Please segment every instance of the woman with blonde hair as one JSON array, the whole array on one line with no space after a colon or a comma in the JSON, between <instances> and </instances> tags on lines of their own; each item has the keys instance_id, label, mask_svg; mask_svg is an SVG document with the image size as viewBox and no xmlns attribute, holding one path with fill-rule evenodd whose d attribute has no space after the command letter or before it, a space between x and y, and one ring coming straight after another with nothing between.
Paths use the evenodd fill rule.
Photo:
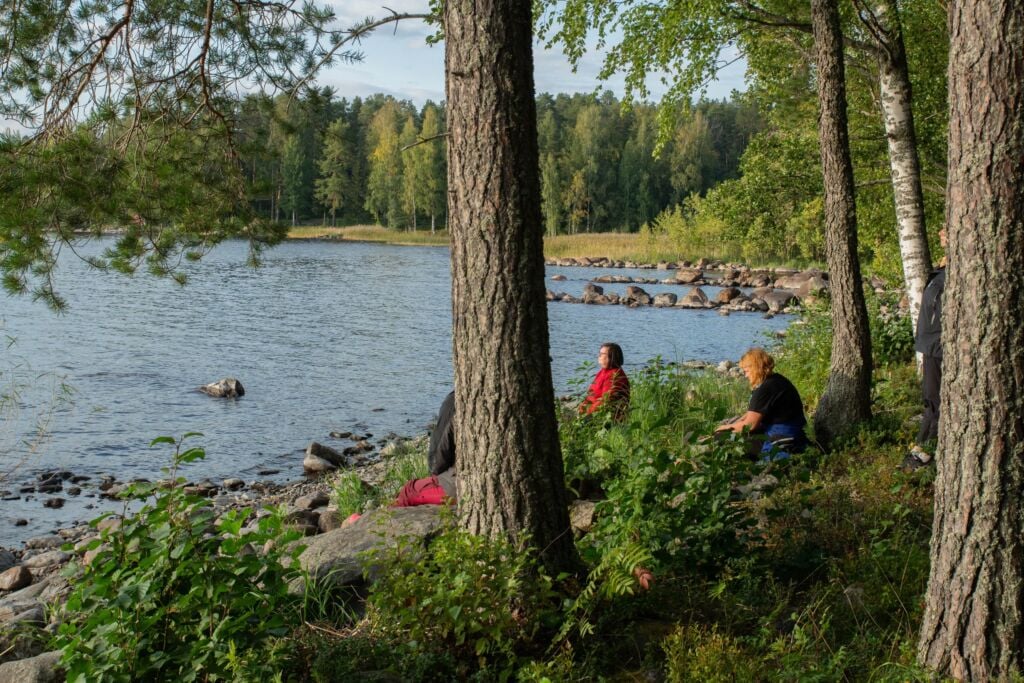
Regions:
<instances>
[{"instance_id":1,"label":"woman with blonde hair","mask_svg":"<svg viewBox=\"0 0 1024 683\"><path fill-rule=\"evenodd\" d=\"M731 431L741 433L746 430L755 435L761 435L755 443L754 454L761 453L767 456L782 457L801 452L806 448L807 440L804 431L806 421L800 396L793 384L781 374L774 372L774 358L763 349L754 347L748 350L740 360L739 365L753 389L746 413L718 426L716 433Z\"/></svg>"}]
</instances>

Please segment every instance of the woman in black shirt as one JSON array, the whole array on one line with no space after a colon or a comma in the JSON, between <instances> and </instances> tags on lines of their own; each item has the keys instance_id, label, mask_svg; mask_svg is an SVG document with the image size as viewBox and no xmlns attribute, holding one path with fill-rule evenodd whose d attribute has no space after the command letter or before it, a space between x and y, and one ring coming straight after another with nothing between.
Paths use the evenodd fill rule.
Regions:
<instances>
[{"instance_id":1,"label":"woman in black shirt","mask_svg":"<svg viewBox=\"0 0 1024 683\"><path fill-rule=\"evenodd\" d=\"M750 433L765 435L759 451L767 456L776 448L775 457L787 457L789 453L800 453L806 448L807 440L803 429L806 424L801 398L792 383L782 375L774 372L774 358L761 348L752 348L745 353L739 364L751 385L752 393L747 410L744 414L718 427L715 432L742 432L748 429ZM779 450L774 443L785 440L785 451Z\"/></svg>"}]
</instances>

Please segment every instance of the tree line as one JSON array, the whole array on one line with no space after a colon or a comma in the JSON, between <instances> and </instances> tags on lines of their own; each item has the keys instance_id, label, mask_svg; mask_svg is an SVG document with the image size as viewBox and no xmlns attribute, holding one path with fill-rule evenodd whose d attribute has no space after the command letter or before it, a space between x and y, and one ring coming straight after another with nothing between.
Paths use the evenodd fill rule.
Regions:
<instances>
[{"instance_id":1,"label":"tree line","mask_svg":"<svg viewBox=\"0 0 1024 683\"><path fill-rule=\"evenodd\" d=\"M427 101L419 110L412 102L387 95L336 99L331 89L308 89L299 97L250 95L240 100L237 132L251 200L259 215L293 224L316 220L345 225L373 222L395 229L439 228L446 224L447 152L445 105ZM683 106L670 133L659 148L657 106L641 103L626 108L609 92L601 94L541 94L536 98L543 221L547 235L615 230L636 231L668 208L705 193L723 180L737 178L747 142L765 126L758 107L742 98L726 101L704 100Z\"/></svg>"}]
</instances>

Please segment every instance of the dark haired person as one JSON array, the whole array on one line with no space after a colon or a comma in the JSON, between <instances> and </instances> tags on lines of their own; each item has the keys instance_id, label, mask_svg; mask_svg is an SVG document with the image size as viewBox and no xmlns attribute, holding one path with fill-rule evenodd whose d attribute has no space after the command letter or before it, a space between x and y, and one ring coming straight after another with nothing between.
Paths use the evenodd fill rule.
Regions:
<instances>
[{"instance_id":1,"label":"dark haired person","mask_svg":"<svg viewBox=\"0 0 1024 683\"><path fill-rule=\"evenodd\" d=\"M933 459L927 449L933 448L938 434L939 408L942 367L942 345L941 336L942 298L944 290L946 269L943 262L932 272L922 298L915 337L915 351L922 354L922 389L924 410L917 440L899 467L905 471L910 472L931 464ZM947 245L946 231L943 227L939 232L940 245L945 249Z\"/></svg>"},{"instance_id":2,"label":"dark haired person","mask_svg":"<svg viewBox=\"0 0 1024 683\"><path fill-rule=\"evenodd\" d=\"M453 390L446 397L440 407L438 419L430 439L427 458L430 476L409 481L400 491L394 507L409 507L421 505L440 505L446 500L456 499L454 425L455 395Z\"/></svg>"},{"instance_id":3,"label":"dark haired person","mask_svg":"<svg viewBox=\"0 0 1024 683\"><path fill-rule=\"evenodd\" d=\"M786 457L791 453L799 453L806 449L807 441L804 430L806 419L799 393L790 381L781 374L774 372L774 358L762 348L750 348L738 362L753 389L747 411L742 415L719 426L715 433L731 431L739 433L747 430L754 435L764 435L752 442L752 456L760 453L765 456Z\"/></svg>"},{"instance_id":4,"label":"dark haired person","mask_svg":"<svg viewBox=\"0 0 1024 683\"><path fill-rule=\"evenodd\" d=\"M579 408L580 414L592 414L607 404L613 408L615 420L623 419L628 408L630 396L630 386L628 378L622 368L624 360L622 349L618 344L609 342L601 345L598 357L599 370L584 399Z\"/></svg>"}]
</instances>

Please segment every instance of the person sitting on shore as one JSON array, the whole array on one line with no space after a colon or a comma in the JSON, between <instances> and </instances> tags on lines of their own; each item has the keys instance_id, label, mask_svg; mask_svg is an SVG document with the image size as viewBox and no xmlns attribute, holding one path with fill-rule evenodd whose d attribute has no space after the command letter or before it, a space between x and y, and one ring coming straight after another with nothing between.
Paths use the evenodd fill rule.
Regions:
<instances>
[{"instance_id":1,"label":"person sitting on shore","mask_svg":"<svg viewBox=\"0 0 1024 683\"><path fill-rule=\"evenodd\" d=\"M753 389L746 413L718 425L716 434L747 432L754 435L749 444L749 455L760 455L775 459L788 457L790 453L799 453L806 449L807 440L804 430L806 419L799 393L791 382L781 374L774 372L774 358L763 349L754 347L748 350L740 360L739 365Z\"/></svg>"},{"instance_id":2,"label":"person sitting on shore","mask_svg":"<svg viewBox=\"0 0 1024 683\"><path fill-rule=\"evenodd\" d=\"M456 464L454 430L455 394L453 390L446 397L442 403L439 413L437 423L431 434L427 457L429 477L411 480L403 486L393 507L409 507L423 505L439 505L447 501L454 502L457 496L456 481Z\"/></svg>"},{"instance_id":3,"label":"person sitting on shore","mask_svg":"<svg viewBox=\"0 0 1024 683\"><path fill-rule=\"evenodd\" d=\"M598 363L600 368L583 401L579 407L579 414L591 415L606 405L611 408L614 419L620 421L624 419L629 406L630 394L629 380L622 368L624 360L622 349L617 343L606 342L599 348Z\"/></svg>"},{"instance_id":4,"label":"person sitting on shore","mask_svg":"<svg viewBox=\"0 0 1024 683\"><path fill-rule=\"evenodd\" d=\"M457 497L454 428L455 395L453 390L446 397L441 405L437 422L430 438L427 457L429 476L424 478L410 480L401 489L396 500L390 507L412 507L426 505L441 505L445 503L454 503ZM358 512L349 516L345 521L345 525L351 524L362 517Z\"/></svg>"}]
</instances>

